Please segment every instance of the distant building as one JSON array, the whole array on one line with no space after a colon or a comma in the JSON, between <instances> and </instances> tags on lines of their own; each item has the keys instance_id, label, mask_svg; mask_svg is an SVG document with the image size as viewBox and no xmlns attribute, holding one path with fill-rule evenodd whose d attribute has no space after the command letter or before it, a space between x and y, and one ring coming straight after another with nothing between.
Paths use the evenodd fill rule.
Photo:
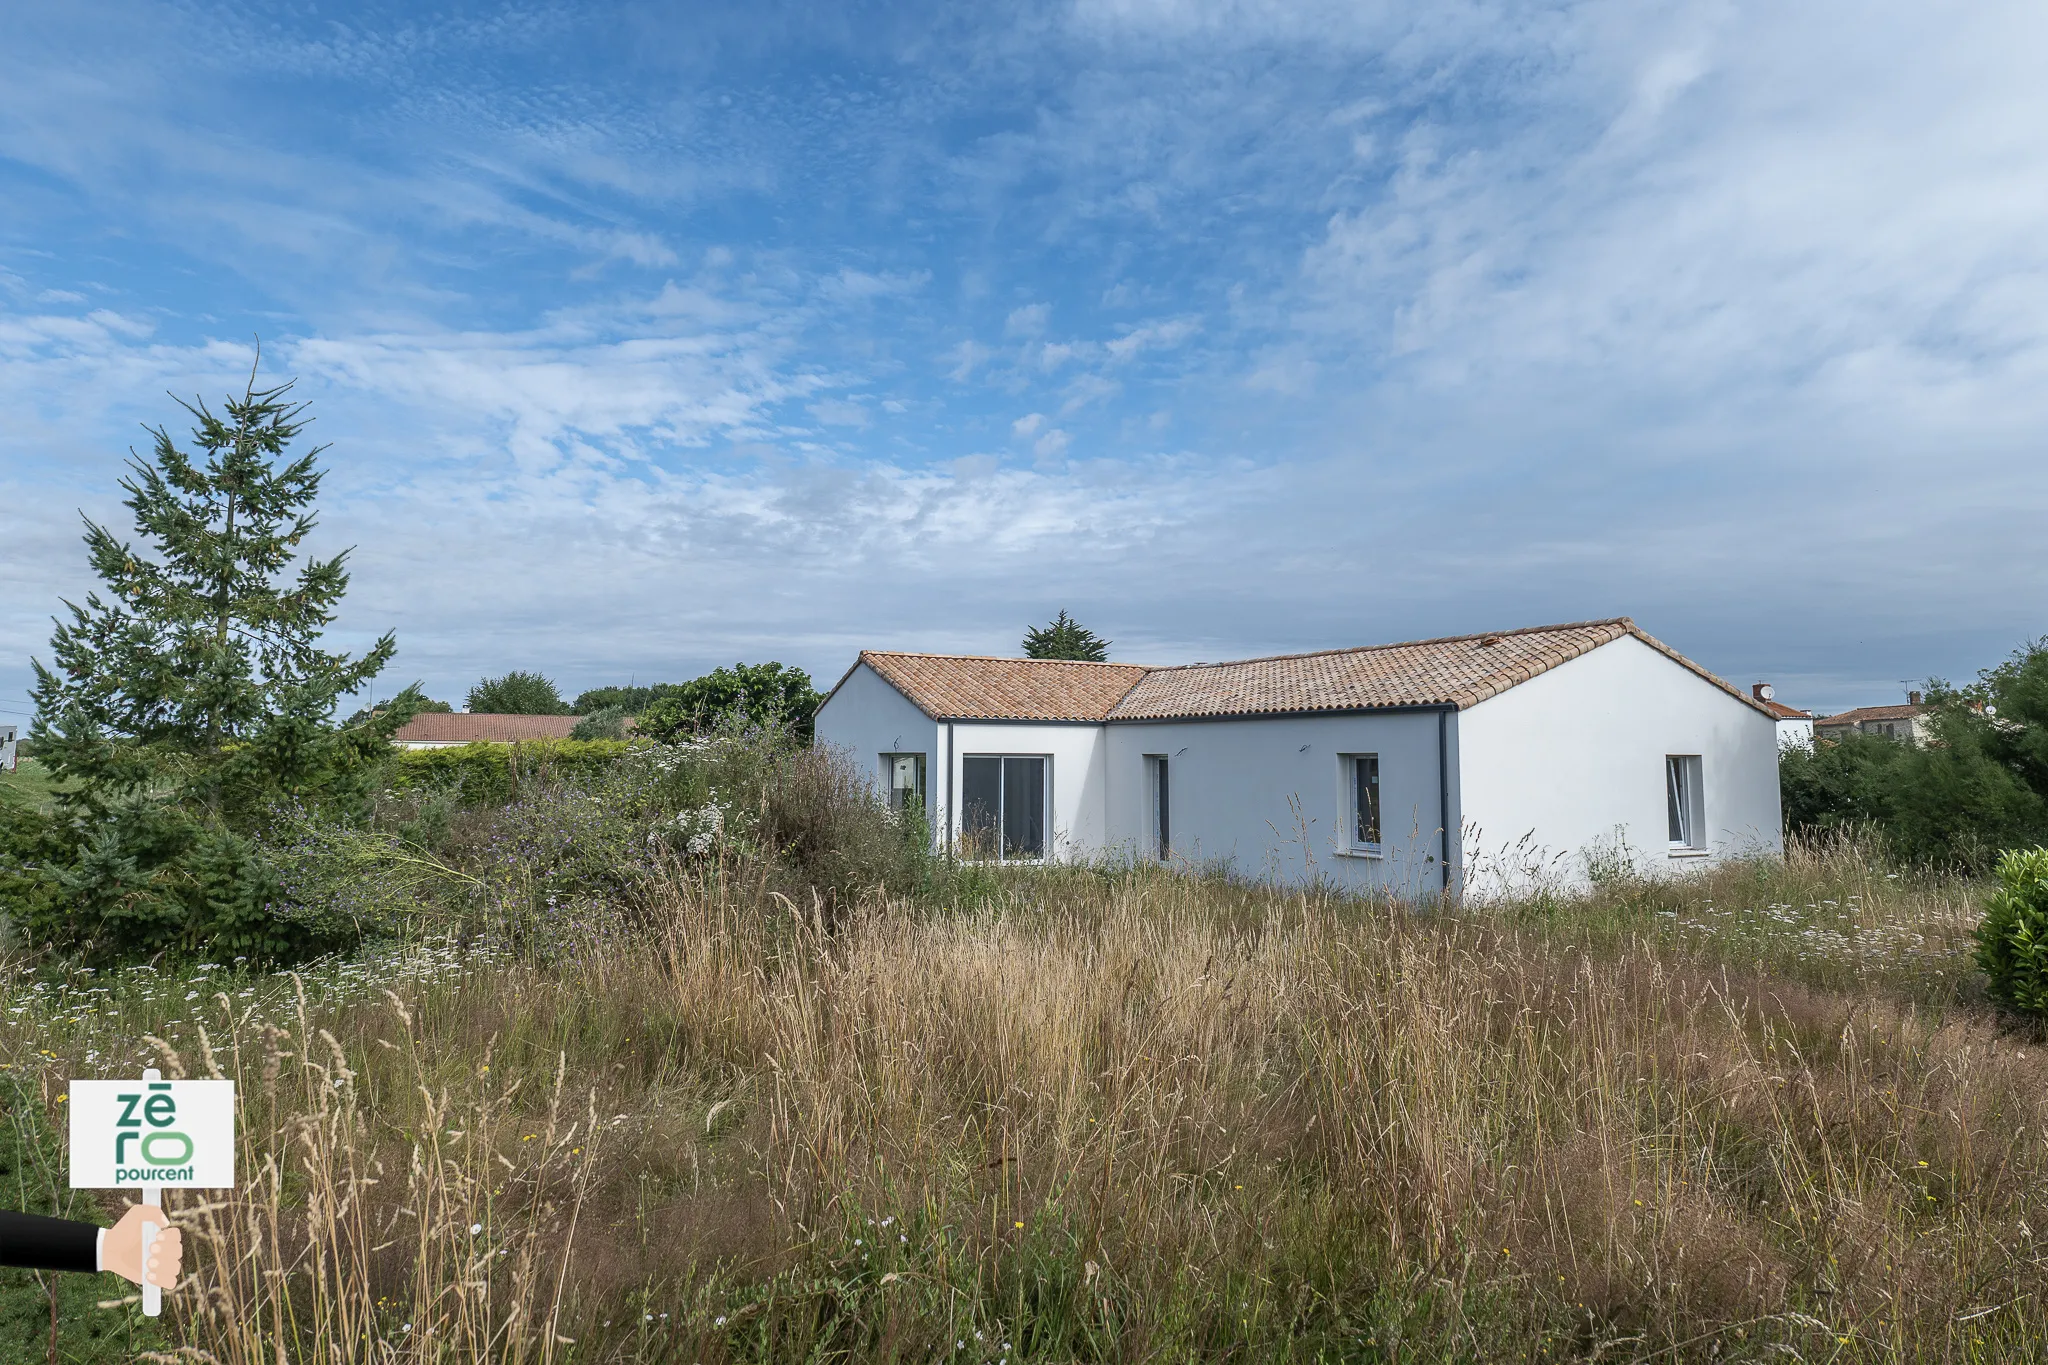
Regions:
<instances>
[{"instance_id":1,"label":"distant building","mask_svg":"<svg viewBox=\"0 0 2048 1365\"><path fill-rule=\"evenodd\" d=\"M576 716L498 714L490 713L420 713L394 733L392 743L397 747L409 749L431 749L477 743L507 744L511 743L567 739L580 718Z\"/></svg>"},{"instance_id":2,"label":"distant building","mask_svg":"<svg viewBox=\"0 0 2048 1365\"><path fill-rule=\"evenodd\" d=\"M1839 737L1853 731L1899 739L1916 744L1925 744L1931 736L1921 692L1910 691L1906 705L1861 707L1814 721L1814 733L1821 738Z\"/></svg>"},{"instance_id":3,"label":"distant building","mask_svg":"<svg viewBox=\"0 0 2048 1365\"><path fill-rule=\"evenodd\" d=\"M1775 701L1773 686L1767 682L1758 682L1752 685L1752 698L1775 718L1777 726L1777 738L1780 749L1795 747L1810 748L1814 740L1815 721L1811 712L1790 707Z\"/></svg>"},{"instance_id":4,"label":"distant building","mask_svg":"<svg viewBox=\"0 0 2048 1365\"><path fill-rule=\"evenodd\" d=\"M17 762L17 743L18 729L14 724L0 725L0 771L15 771Z\"/></svg>"}]
</instances>

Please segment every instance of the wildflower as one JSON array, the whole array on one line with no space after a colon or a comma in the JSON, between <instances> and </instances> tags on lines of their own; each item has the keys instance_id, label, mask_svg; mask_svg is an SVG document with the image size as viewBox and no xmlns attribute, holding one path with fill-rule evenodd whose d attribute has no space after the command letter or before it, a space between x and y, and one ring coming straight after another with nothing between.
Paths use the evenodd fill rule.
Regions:
<instances>
[{"instance_id":1,"label":"wildflower","mask_svg":"<svg viewBox=\"0 0 2048 1365\"><path fill-rule=\"evenodd\" d=\"M714 1318L714 1327L721 1327L726 1324L727 1319L723 1314Z\"/></svg>"},{"instance_id":2,"label":"wildflower","mask_svg":"<svg viewBox=\"0 0 2048 1365\"><path fill-rule=\"evenodd\" d=\"M470 1230L472 1235L480 1234L482 1230L482 1223L472 1223Z\"/></svg>"},{"instance_id":3,"label":"wildflower","mask_svg":"<svg viewBox=\"0 0 2048 1365\"><path fill-rule=\"evenodd\" d=\"M1013 1226L1018 1229L1023 1229L1026 1224L1022 1221L1016 1221Z\"/></svg>"}]
</instances>

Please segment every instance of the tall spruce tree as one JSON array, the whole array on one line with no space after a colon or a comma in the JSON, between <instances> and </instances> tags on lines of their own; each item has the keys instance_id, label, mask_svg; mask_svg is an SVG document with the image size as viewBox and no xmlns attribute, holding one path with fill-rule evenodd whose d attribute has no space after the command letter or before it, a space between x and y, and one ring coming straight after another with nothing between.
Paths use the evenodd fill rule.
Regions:
<instances>
[{"instance_id":1,"label":"tall spruce tree","mask_svg":"<svg viewBox=\"0 0 2048 1365\"><path fill-rule=\"evenodd\" d=\"M159 426L148 460L132 455L123 487L143 550L87 519L89 563L105 586L55 624L52 668L36 660L32 736L56 779L71 850L29 931L55 944L108 954L184 949L272 958L315 947L305 926L275 913L278 897L251 836L278 804L352 805L362 801L370 768L420 701L416 688L354 725L334 725L336 704L380 673L396 650L390 633L359 658L319 647L347 586L346 553L292 567L314 526L321 447L288 456L307 420L288 383L258 389L253 368L243 396L227 400L221 413L179 400L196 421L188 454Z\"/></svg>"},{"instance_id":2,"label":"tall spruce tree","mask_svg":"<svg viewBox=\"0 0 2048 1365\"><path fill-rule=\"evenodd\" d=\"M1075 621L1062 609L1054 620L1045 626L1029 629L1021 643L1028 658L1106 662L1109 643Z\"/></svg>"}]
</instances>

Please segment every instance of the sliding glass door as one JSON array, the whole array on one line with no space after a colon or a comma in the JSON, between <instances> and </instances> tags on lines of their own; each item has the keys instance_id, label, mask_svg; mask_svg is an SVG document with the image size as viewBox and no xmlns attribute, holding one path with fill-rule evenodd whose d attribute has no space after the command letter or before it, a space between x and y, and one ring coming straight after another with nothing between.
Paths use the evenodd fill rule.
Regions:
<instances>
[{"instance_id":1,"label":"sliding glass door","mask_svg":"<svg viewBox=\"0 0 2048 1365\"><path fill-rule=\"evenodd\" d=\"M967 755L963 761L963 785L962 852L969 857L1008 859L1036 859L1044 857L1046 789L1046 760L1043 756Z\"/></svg>"}]
</instances>

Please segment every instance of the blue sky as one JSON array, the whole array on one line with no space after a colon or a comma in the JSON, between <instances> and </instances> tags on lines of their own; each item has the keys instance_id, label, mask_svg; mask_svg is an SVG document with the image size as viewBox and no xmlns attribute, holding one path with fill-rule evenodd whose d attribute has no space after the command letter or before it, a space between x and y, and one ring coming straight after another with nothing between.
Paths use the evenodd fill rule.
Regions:
<instances>
[{"instance_id":1,"label":"blue sky","mask_svg":"<svg viewBox=\"0 0 2048 1365\"><path fill-rule=\"evenodd\" d=\"M116 519L122 455L180 394L216 397L240 381L260 334L266 373L296 376L330 442L324 547L356 546L342 639L399 632L393 677L455 700L481 674L536 667L566 688L684 677L733 659L794 661L829 683L862 646L1012 653L1024 627L1066 607L1138 662L1213 659L1624 614L1737 683L1773 678L1783 700L1827 709L1894 699L1909 678L1966 676L2048 629L2048 347L2048 9L2020 4L1288 4L1090 0L1041 6L4 5L0 19L0 720L15 717L59 599L88 590L77 514Z\"/></svg>"}]
</instances>

